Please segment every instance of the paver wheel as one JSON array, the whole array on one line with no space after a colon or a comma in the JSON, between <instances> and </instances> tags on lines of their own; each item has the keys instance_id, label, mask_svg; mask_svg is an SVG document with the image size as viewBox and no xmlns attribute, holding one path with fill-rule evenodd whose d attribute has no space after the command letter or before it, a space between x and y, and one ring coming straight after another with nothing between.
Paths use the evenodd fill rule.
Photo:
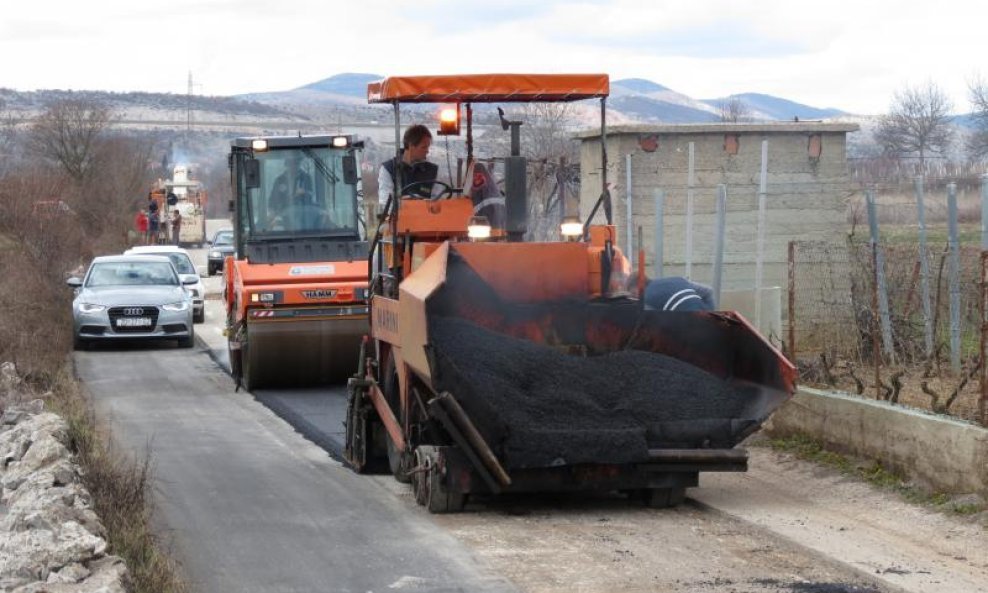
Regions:
<instances>
[{"instance_id":1,"label":"paver wheel","mask_svg":"<svg viewBox=\"0 0 988 593\"><path fill-rule=\"evenodd\" d=\"M417 474L418 478L422 483L422 493L423 503L430 513L441 514L461 512L465 505L466 497L464 493L451 491L447 484L447 477L441 470L437 461L437 455L434 451L426 454L428 471ZM420 495L416 490L416 501Z\"/></svg>"},{"instance_id":2,"label":"paver wheel","mask_svg":"<svg viewBox=\"0 0 988 593\"><path fill-rule=\"evenodd\" d=\"M385 372L382 388L384 396L400 425L402 416L400 410L400 390L397 372L393 356L389 356L389 360ZM387 446L387 454L389 466L392 474L396 480L402 483L410 483L410 478L407 472L406 456L399 451L390 436L385 435Z\"/></svg>"}]
</instances>

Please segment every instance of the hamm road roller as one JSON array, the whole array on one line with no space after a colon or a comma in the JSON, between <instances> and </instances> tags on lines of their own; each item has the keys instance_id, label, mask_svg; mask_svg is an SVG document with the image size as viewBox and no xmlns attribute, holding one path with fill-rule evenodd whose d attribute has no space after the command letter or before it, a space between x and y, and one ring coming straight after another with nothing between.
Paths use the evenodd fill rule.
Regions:
<instances>
[{"instance_id":1,"label":"hamm road roller","mask_svg":"<svg viewBox=\"0 0 988 593\"><path fill-rule=\"evenodd\" d=\"M358 197L357 154L361 147L352 135L237 138L232 143L230 158L236 255L227 258L224 269L228 345L233 376L246 390L275 386L295 386L345 380L352 372L368 322L368 245Z\"/></svg>"},{"instance_id":2,"label":"hamm road roller","mask_svg":"<svg viewBox=\"0 0 988 593\"><path fill-rule=\"evenodd\" d=\"M601 192L586 222L565 222L559 242L526 242L526 164L517 147L519 121L508 121L499 109L503 127L512 134L511 155L504 158L504 228L491 228L489 217L477 214L490 200L447 185L424 199L404 188L385 207L385 217L370 249L371 285L370 322L356 375L350 380L345 456L356 472L390 471L397 480L410 483L417 501L436 513L460 511L470 496L543 491L619 491L656 508L679 503L702 471L746 471L748 453L740 446L794 390L795 368L736 312L653 312L631 293L636 280L618 246L608 190L605 113L609 82L607 75L496 75L393 77L369 84L369 101L393 104L397 135L402 102L445 103L466 114L468 172L472 161L471 117L478 104L599 99L602 137Z\"/></svg>"}]
</instances>

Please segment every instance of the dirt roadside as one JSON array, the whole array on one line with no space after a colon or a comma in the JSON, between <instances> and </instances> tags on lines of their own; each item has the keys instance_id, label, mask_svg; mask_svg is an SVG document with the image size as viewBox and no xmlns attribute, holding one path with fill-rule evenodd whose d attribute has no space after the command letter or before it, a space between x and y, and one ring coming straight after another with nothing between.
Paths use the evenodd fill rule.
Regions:
<instances>
[{"instance_id":1,"label":"dirt roadside","mask_svg":"<svg viewBox=\"0 0 988 593\"><path fill-rule=\"evenodd\" d=\"M527 497L474 505L469 513L433 517L435 521L473 549L475 554L524 590L533 593L579 592L583 593L691 591L734 593L860 593L893 591L978 593L988 591L988 530L970 523L971 519L952 517L900 501L896 497L822 467L758 446L751 448L751 470L746 474L705 474L686 505L670 510L642 509L618 497ZM412 496L393 482L386 486L400 496Z\"/></svg>"}]
</instances>

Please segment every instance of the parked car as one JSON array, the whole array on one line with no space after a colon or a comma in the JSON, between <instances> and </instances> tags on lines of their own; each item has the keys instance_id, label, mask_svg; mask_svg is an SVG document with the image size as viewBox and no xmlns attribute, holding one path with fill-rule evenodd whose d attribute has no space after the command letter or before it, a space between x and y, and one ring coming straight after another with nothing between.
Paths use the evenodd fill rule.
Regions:
<instances>
[{"instance_id":1,"label":"parked car","mask_svg":"<svg viewBox=\"0 0 988 593\"><path fill-rule=\"evenodd\" d=\"M194 340L193 306L191 296L185 287L193 282L187 274L184 283L170 259L163 256L130 255L96 257L83 278L73 277L66 282L78 291L73 301L74 333L74 345L76 349L85 349L91 342L127 339L148 339L175 338L180 347L193 347Z\"/></svg>"},{"instance_id":2,"label":"parked car","mask_svg":"<svg viewBox=\"0 0 988 593\"><path fill-rule=\"evenodd\" d=\"M195 283L186 283L187 289L191 293L194 309L194 323L200 323L204 322L205 308L204 310L205 287L187 251L179 247L171 245L148 245L135 247L124 252L125 255L160 255L167 256L172 262L179 274L183 276L183 284L186 276L195 277Z\"/></svg>"},{"instance_id":3,"label":"parked car","mask_svg":"<svg viewBox=\"0 0 988 593\"><path fill-rule=\"evenodd\" d=\"M225 258L229 255L233 255L235 251L234 238L234 234L232 229L222 229L217 231L211 241L209 241L209 246L207 261L207 275L212 276L213 274L223 270Z\"/></svg>"}]
</instances>

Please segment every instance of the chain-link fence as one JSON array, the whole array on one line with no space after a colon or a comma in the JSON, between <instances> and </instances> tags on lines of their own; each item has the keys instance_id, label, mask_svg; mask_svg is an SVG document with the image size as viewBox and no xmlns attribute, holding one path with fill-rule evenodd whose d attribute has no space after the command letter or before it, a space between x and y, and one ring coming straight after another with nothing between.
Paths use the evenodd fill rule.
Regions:
<instances>
[{"instance_id":1,"label":"chain-link fence","mask_svg":"<svg viewBox=\"0 0 988 593\"><path fill-rule=\"evenodd\" d=\"M920 252L915 244L878 244L877 254L871 242L849 240L842 243L794 242L791 250L789 327L803 381L950 413L972 420L978 418L980 351L982 326L980 309L981 281L981 251L973 246L958 247L957 315L951 315L950 250L942 246L926 248L926 291ZM952 342L957 349L958 368L951 368ZM876 259L883 278L875 273Z\"/></svg>"}]
</instances>

